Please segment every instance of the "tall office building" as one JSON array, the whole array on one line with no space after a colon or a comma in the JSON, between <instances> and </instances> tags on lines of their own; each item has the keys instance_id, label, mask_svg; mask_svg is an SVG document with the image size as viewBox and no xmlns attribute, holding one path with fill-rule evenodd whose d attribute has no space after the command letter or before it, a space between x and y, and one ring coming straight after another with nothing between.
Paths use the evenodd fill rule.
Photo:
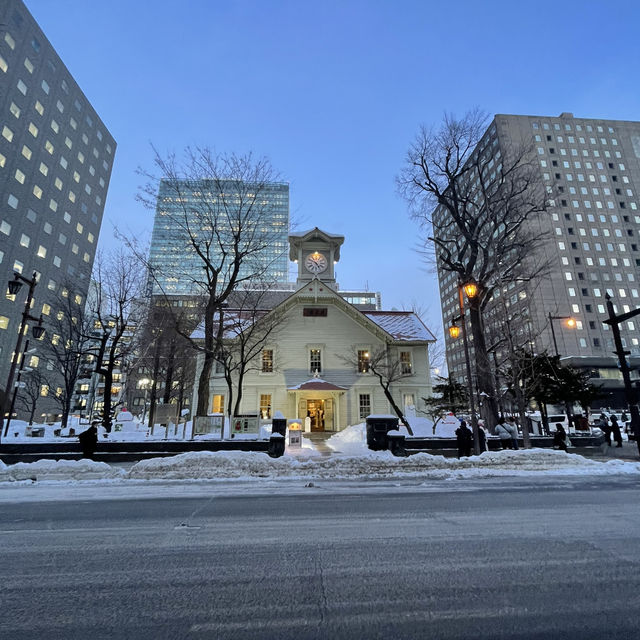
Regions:
<instances>
[{"instance_id":1,"label":"tall office building","mask_svg":"<svg viewBox=\"0 0 640 640\"><path fill-rule=\"evenodd\" d=\"M0 388L4 390L26 296L25 286L14 301L5 298L6 285L16 271L30 279L35 270L38 280L30 315L36 316L52 312L44 301L64 284L73 283L79 304L83 304L89 284L116 146L115 141L21 0L4 0L0 4L0 285L3 289L0 305Z\"/></svg>"},{"instance_id":2,"label":"tall office building","mask_svg":"<svg viewBox=\"0 0 640 640\"><path fill-rule=\"evenodd\" d=\"M563 113L558 117L496 115L477 147L491 150L496 163L516 145L531 141L532 149L529 158L538 169L541 182L553 196L553 204L548 213L531 221L531 227L547 236L539 252L550 264L548 274L533 287L514 283L496 294L483 315L488 335L495 329L492 310L499 295L514 310L521 310L518 330L525 330L531 337L530 346L538 351L546 349L553 354L556 347L564 362L590 371L592 381L603 386L606 393L602 405L623 405L622 384L610 328L602 322L607 318L605 295L611 296L618 314L640 308L640 122L576 118L570 113ZM459 311L456 275L439 268L438 275L444 324L448 326ZM629 351L632 364L640 363L639 317L620 325L624 346ZM462 344L445 335L449 371L459 378L464 378L465 359ZM567 328L559 318L549 320L549 315L575 317L576 328ZM446 212L436 209L433 216L442 224L446 222Z\"/></svg>"},{"instance_id":3,"label":"tall office building","mask_svg":"<svg viewBox=\"0 0 640 640\"><path fill-rule=\"evenodd\" d=\"M229 232L229 225L235 222L234 203L242 201L242 216L247 231L245 238L251 231L251 216L255 214L255 222L261 226L256 235L269 240L268 245L255 256L249 256L240 274L240 278L259 271L263 271L263 278L268 284L285 283L288 278L289 185L284 183L261 184L256 188L260 201L250 205L247 200L253 196L251 185L229 181L219 183L212 181L174 181L162 180L159 187L149 260L153 273L151 292L153 296L162 295L182 297L196 296L201 292L196 283L203 280L203 262L194 249L190 234L197 240L201 236L203 248L209 241L213 264L219 261L220 248Z\"/></svg>"}]
</instances>

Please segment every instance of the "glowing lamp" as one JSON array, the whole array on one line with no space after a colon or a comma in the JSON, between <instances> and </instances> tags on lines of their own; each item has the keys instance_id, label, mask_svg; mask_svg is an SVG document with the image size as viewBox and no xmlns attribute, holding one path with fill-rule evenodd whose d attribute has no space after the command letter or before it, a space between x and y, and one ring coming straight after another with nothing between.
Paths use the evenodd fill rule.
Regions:
<instances>
[{"instance_id":1,"label":"glowing lamp","mask_svg":"<svg viewBox=\"0 0 640 640\"><path fill-rule=\"evenodd\" d=\"M470 282L463 285L463 288L468 298L473 298L477 295L478 289L477 285L472 282Z\"/></svg>"},{"instance_id":2,"label":"glowing lamp","mask_svg":"<svg viewBox=\"0 0 640 640\"><path fill-rule=\"evenodd\" d=\"M448 330L449 330L450 337L453 339L457 339L459 336L461 331L460 327L454 324L450 326Z\"/></svg>"}]
</instances>

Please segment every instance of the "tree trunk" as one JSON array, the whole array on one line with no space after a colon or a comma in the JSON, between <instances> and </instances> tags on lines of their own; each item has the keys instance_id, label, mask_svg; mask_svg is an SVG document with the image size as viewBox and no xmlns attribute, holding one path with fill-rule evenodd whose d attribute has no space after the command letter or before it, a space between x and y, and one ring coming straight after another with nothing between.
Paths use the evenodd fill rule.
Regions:
<instances>
[{"instance_id":1,"label":"tree trunk","mask_svg":"<svg viewBox=\"0 0 640 640\"><path fill-rule=\"evenodd\" d=\"M409 435L414 435L409 423L405 417L403 413L397 405L390 391L389 390L388 386L382 386L385 396L389 402L392 407L394 411L408 431Z\"/></svg>"},{"instance_id":2,"label":"tree trunk","mask_svg":"<svg viewBox=\"0 0 640 640\"><path fill-rule=\"evenodd\" d=\"M167 367L165 379L165 388L163 396L163 400L164 404L169 404L171 396L175 363L176 342L175 337L171 339L167 360Z\"/></svg>"},{"instance_id":3,"label":"tree trunk","mask_svg":"<svg viewBox=\"0 0 640 640\"><path fill-rule=\"evenodd\" d=\"M498 407L496 397L496 393L493 383L493 374L487 350L481 313L479 298L472 298L469 302L469 314L473 339L473 346L476 374L477 388L479 393L485 393L483 405L487 407L486 416L487 423L485 426L489 428L490 434L494 432L498 417Z\"/></svg>"},{"instance_id":4,"label":"tree trunk","mask_svg":"<svg viewBox=\"0 0 640 640\"><path fill-rule=\"evenodd\" d=\"M154 409L157 396L157 382L160 365L160 352L161 338L158 338L155 345L154 362L150 402L148 421L148 426L152 435L155 422L155 413Z\"/></svg>"}]
</instances>

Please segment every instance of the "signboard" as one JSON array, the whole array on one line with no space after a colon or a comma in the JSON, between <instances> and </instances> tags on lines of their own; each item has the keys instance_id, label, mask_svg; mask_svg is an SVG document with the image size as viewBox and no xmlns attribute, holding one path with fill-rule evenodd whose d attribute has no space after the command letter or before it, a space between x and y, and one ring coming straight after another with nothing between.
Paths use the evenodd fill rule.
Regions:
<instances>
[{"instance_id":1,"label":"signboard","mask_svg":"<svg viewBox=\"0 0 640 640\"><path fill-rule=\"evenodd\" d=\"M243 415L234 416L232 423L231 435L248 434L259 434L259 419L258 415L252 414L247 414Z\"/></svg>"},{"instance_id":2,"label":"signboard","mask_svg":"<svg viewBox=\"0 0 640 640\"><path fill-rule=\"evenodd\" d=\"M154 407L154 422L157 424L162 424L166 425L170 423L177 424L178 406L177 404L156 404Z\"/></svg>"},{"instance_id":3,"label":"signboard","mask_svg":"<svg viewBox=\"0 0 640 640\"><path fill-rule=\"evenodd\" d=\"M288 420L288 446L291 448L302 448L302 426L300 420Z\"/></svg>"},{"instance_id":4,"label":"signboard","mask_svg":"<svg viewBox=\"0 0 640 640\"><path fill-rule=\"evenodd\" d=\"M222 427L224 416L222 415L216 415L212 416L195 416L193 422L193 435L204 435L214 433L220 433Z\"/></svg>"}]
</instances>

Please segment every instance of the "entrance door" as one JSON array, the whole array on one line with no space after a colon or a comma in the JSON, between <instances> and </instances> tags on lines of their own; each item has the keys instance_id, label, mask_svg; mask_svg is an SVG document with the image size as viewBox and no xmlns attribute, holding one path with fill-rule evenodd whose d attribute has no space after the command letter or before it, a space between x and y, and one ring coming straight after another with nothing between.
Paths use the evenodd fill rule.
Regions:
<instances>
[{"instance_id":1,"label":"entrance door","mask_svg":"<svg viewBox=\"0 0 640 640\"><path fill-rule=\"evenodd\" d=\"M318 399L307 400L307 414L310 418L311 422L311 431L324 431L324 400Z\"/></svg>"}]
</instances>

